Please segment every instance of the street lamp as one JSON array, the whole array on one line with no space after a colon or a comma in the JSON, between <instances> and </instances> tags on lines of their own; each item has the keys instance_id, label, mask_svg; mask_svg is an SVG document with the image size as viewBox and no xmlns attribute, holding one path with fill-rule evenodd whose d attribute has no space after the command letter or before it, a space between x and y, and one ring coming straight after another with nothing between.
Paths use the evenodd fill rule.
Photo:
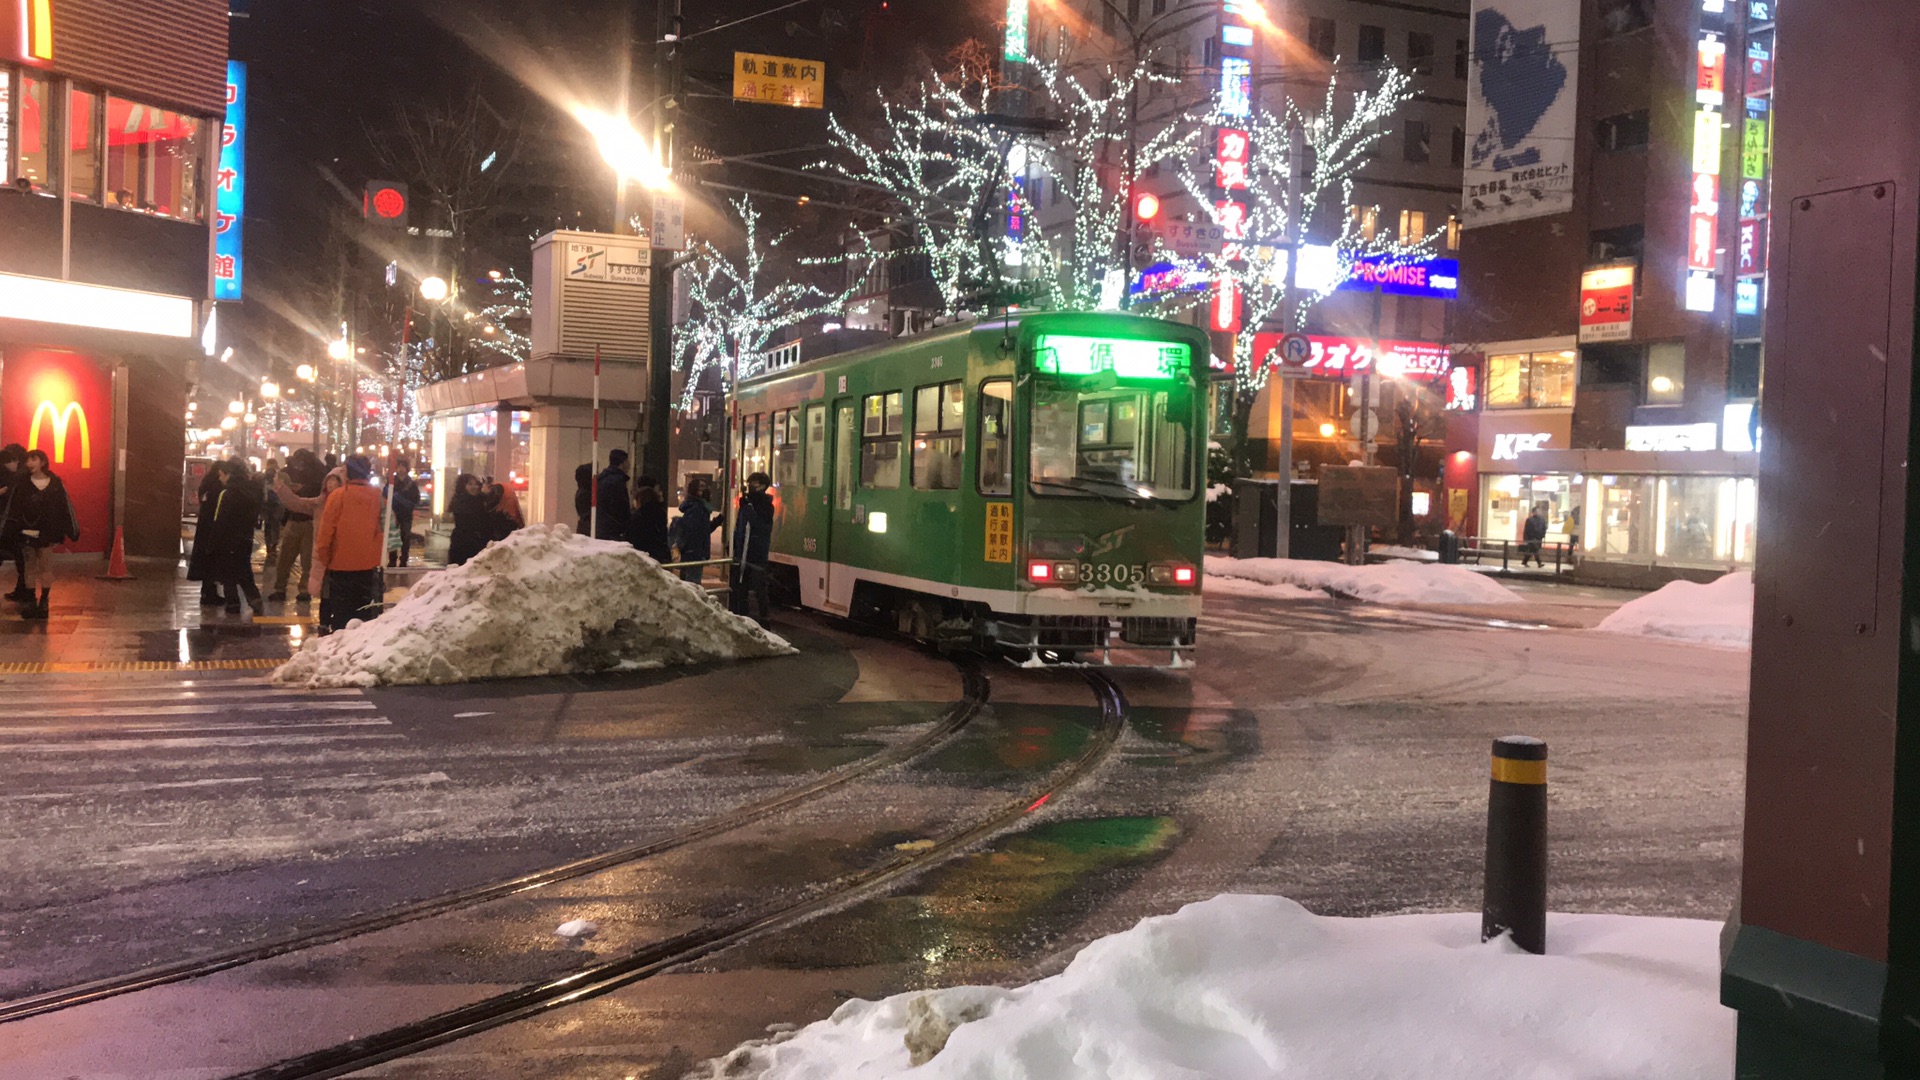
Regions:
<instances>
[{"instance_id":1,"label":"street lamp","mask_svg":"<svg viewBox=\"0 0 1920 1080\"><path fill-rule=\"evenodd\" d=\"M271 399L279 397L280 393L280 387L274 382L267 380L260 384L260 393L265 398Z\"/></svg>"},{"instance_id":2,"label":"street lamp","mask_svg":"<svg viewBox=\"0 0 1920 1080\"><path fill-rule=\"evenodd\" d=\"M343 337L329 342L327 346L328 357L336 361L346 361L351 355L349 342Z\"/></svg>"},{"instance_id":3,"label":"street lamp","mask_svg":"<svg viewBox=\"0 0 1920 1080\"><path fill-rule=\"evenodd\" d=\"M221 429L229 432L235 429L238 423L235 417L230 415L222 418L220 425Z\"/></svg>"},{"instance_id":4,"label":"street lamp","mask_svg":"<svg viewBox=\"0 0 1920 1080\"><path fill-rule=\"evenodd\" d=\"M422 279L419 284L419 292L422 298L430 302L438 302L446 299L450 291L447 281L443 278L436 275L431 275Z\"/></svg>"},{"instance_id":5,"label":"street lamp","mask_svg":"<svg viewBox=\"0 0 1920 1080\"><path fill-rule=\"evenodd\" d=\"M240 400L234 400L229 403L227 411L231 414L238 415L246 411L246 407L244 402Z\"/></svg>"},{"instance_id":6,"label":"street lamp","mask_svg":"<svg viewBox=\"0 0 1920 1080\"><path fill-rule=\"evenodd\" d=\"M669 186L670 174L658 151L627 121L611 114L584 108L576 108L572 115L591 134L604 161L613 168L620 183L634 182L649 190L663 190Z\"/></svg>"},{"instance_id":7,"label":"street lamp","mask_svg":"<svg viewBox=\"0 0 1920 1080\"><path fill-rule=\"evenodd\" d=\"M312 382L316 377L317 372L313 365L306 363L302 363L297 366L295 372L297 379L306 382Z\"/></svg>"}]
</instances>

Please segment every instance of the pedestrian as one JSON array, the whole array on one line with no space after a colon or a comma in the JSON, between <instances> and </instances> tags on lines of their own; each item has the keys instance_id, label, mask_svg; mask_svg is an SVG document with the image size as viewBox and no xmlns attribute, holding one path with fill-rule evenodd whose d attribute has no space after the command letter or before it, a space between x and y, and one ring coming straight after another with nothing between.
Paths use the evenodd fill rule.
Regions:
<instances>
[{"instance_id":1,"label":"pedestrian","mask_svg":"<svg viewBox=\"0 0 1920 1080\"><path fill-rule=\"evenodd\" d=\"M1523 526L1522 567L1527 566L1530 557L1537 566L1545 567L1541 555L1542 543L1547 532L1546 503L1537 503Z\"/></svg>"},{"instance_id":2,"label":"pedestrian","mask_svg":"<svg viewBox=\"0 0 1920 1080\"><path fill-rule=\"evenodd\" d=\"M733 543L734 572L730 600L730 610L739 615L749 615L749 600L759 613L753 619L764 627L769 613L770 540L774 526L774 503L769 491L771 480L765 472L754 472L747 478L748 490L739 497Z\"/></svg>"},{"instance_id":3,"label":"pedestrian","mask_svg":"<svg viewBox=\"0 0 1920 1080\"><path fill-rule=\"evenodd\" d=\"M14 484L25 478L26 468L24 460L27 451L18 444L9 444L0 448L0 526L5 522L4 506ZM25 603L34 599L34 594L27 588L25 556L20 543L6 538L0 528L0 561L13 561L16 571L16 587L3 598L10 601Z\"/></svg>"},{"instance_id":4,"label":"pedestrian","mask_svg":"<svg viewBox=\"0 0 1920 1080\"><path fill-rule=\"evenodd\" d=\"M262 570L273 564L277 556L278 544L285 513L275 490L275 483L280 467L276 459L269 458L265 464L261 484L263 496L262 505L262 530L265 547L265 559Z\"/></svg>"},{"instance_id":5,"label":"pedestrian","mask_svg":"<svg viewBox=\"0 0 1920 1080\"><path fill-rule=\"evenodd\" d=\"M487 487L486 500L492 526L491 539L502 540L518 529L524 527L524 518L517 495L507 486L495 483Z\"/></svg>"},{"instance_id":6,"label":"pedestrian","mask_svg":"<svg viewBox=\"0 0 1920 1080\"><path fill-rule=\"evenodd\" d=\"M594 481L595 483L593 463L583 463L576 467L575 475L577 488L574 503L578 520L576 530L579 535L592 535L592 512Z\"/></svg>"},{"instance_id":7,"label":"pedestrian","mask_svg":"<svg viewBox=\"0 0 1920 1080\"><path fill-rule=\"evenodd\" d=\"M286 467L276 476L276 494L285 511L286 520L281 531L273 585L267 600L284 603L295 563L300 563L301 574L295 581L299 587L297 602L308 603L312 598L303 585L312 576L314 558L312 540L315 516L318 512L325 478L329 470L311 449L302 448L293 452Z\"/></svg>"},{"instance_id":8,"label":"pedestrian","mask_svg":"<svg viewBox=\"0 0 1920 1080\"><path fill-rule=\"evenodd\" d=\"M410 462L404 458L397 461L391 484L391 510L394 535L387 543L389 566L408 566L410 561L411 525L421 499L420 488L411 471Z\"/></svg>"},{"instance_id":9,"label":"pedestrian","mask_svg":"<svg viewBox=\"0 0 1920 1080\"><path fill-rule=\"evenodd\" d=\"M668 530L666 502L655 479L650 476L641 476L636 481L629 540L632 545L659 563L672 562Z\"/></svg>"},{"instance_id":10,"label":"pedestrian","mask_svg":"<svg viewBox=\"0 0 1920 1080\"><path fill-rule=\"evenodd\" d=\"M24 554L27 588L37 591L37 597L22 603L21 615L28 620L45 621L49 616L50 592L52 581L51 550L54 546L80 538L77 520L63 482L49 470L49 458L43 450L33 449L24 454L25 474L11 486L0 531L9 536Z\"/></svg>"},{"instance_id":11,"label":"pedestrian","mask_svg":"<svg viewBox=\"0 0 1920 1080\"><path fill-rule=\"evenodd\" d=\"M357 619L369 619L378 614L378 587L382 553L382 498L370 485L371 463L365 456L351 455L345 461L345 485L327 498L315 536L315 559L325 568L326 610L323 622L329 631L338 631Z\"/></svg>"},{"instance_id":12,"label":"pedestrian","mask_svg":"<svg viewBox=\"0 0 1920 1080\"><path fill-rule=\"evenodd\" d=\"M613 449L609 455L609 466L600 473L596 482L597 500L596 539L627 541L631 527L631 505L628 492L628 477L625 467L630 455L624 449Z\"/></svg>"},{"instance_id":13,"label":"pedestrian","mask_svg":"<svg viewBox=\"0 0 1920 1080\"><path fill-rule=\"evenodd\" d=\"M688 482L687 495L680 507L680 515L669 529L669 540L677 550L679 562L701 562L712 558L712 532L723 524L723 520L711 507L711 485L704 477L695 477ZM701 582L705 567L681 567L679 572L682 579L697 584Z\"/></svg>"},{"instance_id":14,"label":"pedestrian","mask_svg":"<svg viewBox=\"0 0 1920 1080\"><path fill-rule=\"evenodd\" d=\"M216 500L211 522L205 528L205 542L208 549L207 572L225 591L225 611L238 615L243 593L256 616L264 613L264 604L252 571L255 526L260 514L263 500L258 484L250 475L245 461L236 456L223 465L224 484Z\"/></svg>"},{"instance_id":15,"label":"pedestrian","mask_svg":"<svg viewBox=\"0 0 1920 1080\"><path fill-rule=\"evenodd\" d=\"M449 567L463 565L482 550L491 541L495 525L486 503L485 494L478 476L462 473L455 482L455 489L449 504L449 512L454 522L447 559Z\"/></svg>"},{"instance_id":16,"label":"pedestrian","mask_svg":"<svg viewBox=\"0 0 1920 1080\"><path fill-rule=\"evenodd\" d=\"M319 598L318 632L323 636L331 631L327 623L331 609L325 589L326 567L316 559L302 583L301 592ZM320 495L311 501L310 509L316 524L323 513L326 502L345 485L346 475L344 467L335 467L325 474Z\"/></svg>"},{"instance_id":17,"label":"pedestrian","mask_svg":"<svg viewBox=\"0 0 1920 1080\"><path fill-rule=\"evenodd\" d=\"M209 561L213 546L208 542L216 504L223 485L223 463L211 462L198 487L197 496L198 500L193 548L189 556L187 579L201 583L199 606L206 607L222 606L225 602L217 576L211 570Z\"/></svg>"}]
</instances>

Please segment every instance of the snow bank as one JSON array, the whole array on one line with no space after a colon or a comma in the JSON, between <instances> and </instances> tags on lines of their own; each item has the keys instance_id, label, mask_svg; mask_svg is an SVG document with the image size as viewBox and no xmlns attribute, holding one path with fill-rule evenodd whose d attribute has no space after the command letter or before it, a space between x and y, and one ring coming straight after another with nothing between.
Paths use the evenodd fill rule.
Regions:
<instances>
[{"instance_id":1,"label":"snow bank","mask_svg":"<svg viewBox=\"0 0 1920 1080\"><path fill-rule=\"evenodd\" d=\"M1627 603L1600 622L1596 629L1603 632L1663 638L1732 647L1750 647L1755 593L1750 572L1731 572L1706 585L1685 581L1673 581L1654 592Z\"/></svg>"},{"instance_id":2,"label":"snow bank","mask_svg":"<svg viewBox=\"0 0 1920 1080\"><path fill-rule=\"evenodd\" d=\"M1484 1080L1491 1077L1553 1077L1559 1080L1716 1080L1733 1074L1734 1013L1718 1004L1718 923L1601 915L1553 915L1549 921L1549 956L1528 956L1504 941L1480 943L1478 914L1415 915L1365 919L1322 918L1281 897L1227 894L1092 943L1059 975L1015 989L963 987L845 1003L827 1021L742 1047L710 1065L712 1077L770 1080L1158 1080Z\"/></svg>"},{"instance_id":3,"label":"snow bank","mask_svg":"<svg viewBox=\"0 0 1920 1080\"><path fill-rule=\"evenodd\" d=\"M1432 550L1400 545L1371 545L1368 550L1368 555L1379 555L1386 557L1428 562L1438 561L1438 553Z\"/></svg>"},{"instance_id":4,"label":"snow bank","mask_svg":"<svg viewBox=\"0 0 1920 1080\"><path fill-rule=\"evenodd\" d=\"M1324 591L1287 584L1268 584L1243 578L1225 577L1209 573L1203 577L1203 591L1205 595L1218 596L1233 596L1267 600L1291 601L1296 600L1324 600L1328 597Z\"/></svg>"},{"instance_id":5,"label":"snow bank","mask_svg":"<svg viewBox=\"0 0 1920 1080\"><path fill-rule=\"evenodd\" d=\"M1237 578L1272 585L1292 585L1382 604L1476 605L1524 602L1522 597L1485 576L1457 565L1419 564L1402 561L1356 567L1324 561L1258 558L1242 560L1209 555L1205 560L1205 573L1210 577Z\"/></svg>"},{"instance_id":6,"label":"snow bank","mask_svg":"<svg viewBox=\"0 0 1920 1080\"><path fill-rule=\"evenodd\" d=\"M627 544L587 539L564 525L527 527L488 547L466 565L430 574L381 617L312 641L272 675L276 684L313 687L422 684L618 669L632 669L776 655L794 651L784 640L714 605L699 591Z\"/></svg>"}]
</instances>

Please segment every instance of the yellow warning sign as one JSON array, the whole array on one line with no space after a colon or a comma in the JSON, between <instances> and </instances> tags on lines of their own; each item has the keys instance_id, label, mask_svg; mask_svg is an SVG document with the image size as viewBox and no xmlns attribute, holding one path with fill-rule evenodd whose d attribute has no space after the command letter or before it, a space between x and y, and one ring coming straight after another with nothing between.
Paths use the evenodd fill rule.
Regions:
<instances>
[{"instance_id":1,"label":"yellow warning sign","mask_svg":"<svg viewBox=\"0 0 1920 1080\"><path fill-rule=\"evenodd\" d=\"M998 563L1011 563L1013 559L1013 515L1011 502L990 502L986 504L987 512L985 534L985 561Z\"/></svg>"},{"instance_id":2,"label":"yellow warning sign","mask_svg":"<svg viewBox=\"0 0 1920 1080\"><path fill-rule=\"evenodd\" d=\"M807 108L823 108L824 63L816 60L737 52L734 56L733 95L734 100Z\"/></svg>"}]
</instances>

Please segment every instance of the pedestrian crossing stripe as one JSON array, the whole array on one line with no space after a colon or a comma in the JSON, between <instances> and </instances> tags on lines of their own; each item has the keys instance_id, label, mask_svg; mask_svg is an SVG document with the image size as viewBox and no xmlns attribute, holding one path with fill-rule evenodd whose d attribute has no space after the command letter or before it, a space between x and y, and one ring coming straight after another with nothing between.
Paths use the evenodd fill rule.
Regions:
<instances>
[{"instance_id":1,"label":"pedestrian crossing stripe","mask_svg":"<svg viewBox=\"0 0 1920 1080\"><path fill-rule=\"evenodd\" d=\"M276 668L287 661L283 658L244 658L237 659L192 661L188 662L144 661L40 662L0 662L0 675L41 674L84 674L89 673L265 670Z\"/></svg>"}]
</instances>

